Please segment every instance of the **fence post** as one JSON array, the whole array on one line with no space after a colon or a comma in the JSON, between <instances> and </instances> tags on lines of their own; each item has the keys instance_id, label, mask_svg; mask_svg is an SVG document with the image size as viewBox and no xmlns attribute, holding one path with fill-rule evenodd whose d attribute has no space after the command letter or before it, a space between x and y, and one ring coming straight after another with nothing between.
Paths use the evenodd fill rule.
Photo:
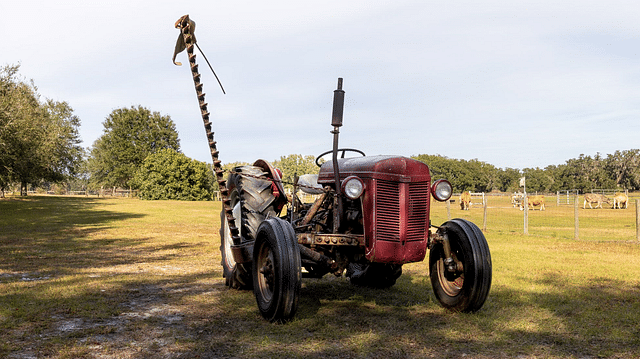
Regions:
<instances>
[{"instance_id":1,"label":"fence post","mask_svg":"<svg viewBox=\"0 0 640 359\"><path fill-rule=\"evenodd\" d=\"M640 199L636 199L636 238L639 242L640 240Z\"/></svg>"},{"instance_id":2,"label":"fence post","mask_svg":"<svg viewBox=\"0 0 640 359\"><path fill-rule=\"evenodd\" d=\"M528 200L526 190L524 194L523 200L524 222L524 234L527 235L529 234L528 229Z\"/></svg>"},{"instance_id":3,"label":"fence post","mask_svg":"<svg viewBox=\"0 0 640 359\"><path fill-rule=\"evenodd\" d=\"M578 240L579 238L579 199L577 195L576 194L574 205L574 227L575 225L574 234L574 240Z\"/></svg>"},{"instance_id":4,"label":"fence post","mask_svg":"<svg viewBox=\"0 0 640 359\"><path fill-rule=\"evenodd\" d=\"M483 197L483 231L486 231L487 227L487 199Z\"/></svg>"},{"instance_id":5,"label":"fence post","mask_svg":"<svg viewBox=\"0 0 640 359\"><path fill-rule=\"evenodd\" d=\"M447 216L448 220L451 220L451 207L450 209L451 205L450 204L451 200L449 198L446 202Z\"/></svg>"}]
</instances>

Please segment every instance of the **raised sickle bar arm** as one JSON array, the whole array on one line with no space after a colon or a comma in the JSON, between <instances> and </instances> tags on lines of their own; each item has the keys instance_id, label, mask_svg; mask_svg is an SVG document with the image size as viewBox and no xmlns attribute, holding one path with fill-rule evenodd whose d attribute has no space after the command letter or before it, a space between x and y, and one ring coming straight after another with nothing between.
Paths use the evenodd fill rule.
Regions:
<instances>
[{"instance_id":1,"label":"raised sickle bar arm","mask_svg":"<svg viewBox=\"0 0 640 359\"><path fill-rule=\"evenodd\" d=\"M175 23L175 27L180 29L182 36L178 38L174 55L174 62L176 54L186 47L194 84L209 145L215 173L216 179L218 183L224 210L228 223L233 243L237 245L241 243L239 232L235 222L230 204L229 195L223 175L224 172L221 166L221 162L218 157L219 153L216 147L216 143L209 119L209 113L207 110L207 104L204 100L206 95L202 91L202 86L198 69L196 62L196 56L194 53L195 37L194 33L195 23L189 19L189 15L184 15Z\"/></svg>"}]
</instances>

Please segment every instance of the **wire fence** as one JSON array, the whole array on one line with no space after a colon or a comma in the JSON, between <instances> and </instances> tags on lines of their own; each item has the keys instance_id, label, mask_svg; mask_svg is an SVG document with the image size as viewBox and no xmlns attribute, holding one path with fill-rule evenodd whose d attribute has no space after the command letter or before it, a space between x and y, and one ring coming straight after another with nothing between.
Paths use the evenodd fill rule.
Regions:
<instances>
[{"instance_id":1,"label":"wire fence","mask_svg":"<svg viewBox=\"0 0 640 359\"><path fill-rule=\"evenodd\" d=\"M431 201L431 223L437 225L453 218L465 218L475 223L484 231L505 231L533 235L542 235L561 238L592 241L627 241L640 242L640 193L628 193L628 201L622 209L613 209L613 202L603 203L602 207L590 208L584 201L584 195L579 194L574 189L545 195L544 210L540 210L541 206L527 210L516 201L514 202L513 194L503 193L472 193L472 200L469 210L463 210L460 205L459 193L446 202ZM136 197L136 191L109 188L95 191L73 191L65 194L77 196L121 197ZM313 202L318 196L298 192L299 199L306 203ZM28 194L46 194L45 190ZM215 193L214 200L219 200L219 193ZM613 193L603 192L610 197Z\"/></svg>"},{"instance_id":2,"label":"wire fence","mask_svg":"<svg viewBox=\"0 0 640 359\"><path fill-rule=\"evenodd\" d=\"M612 204L603 204L602 208L590 208L588 204L584 204L584 196L569 192L569 205L565 204L567 193L559 193L555 195L545 195L544 210L539 206L526 210L524 206L514 205L512 201L512 194L486 194L484 202L479 205L473 204L469 210L462 210L459 204L459 199L456 195L447 203L432 202L432 223L441 223L452 218L465 218L475 223L484 231L508 231L514 233L538 235L594 241L640 241L640 194L633 194L629 195L626 208L614 209Z\"/></svg>"},{"instance_id":3,"label":"wire fence","mask_svg":"<svg viewBox=\"0 0 640 359\"><path fill-rule=\"evenodd\" d=\"M57 191L41 189L27 191L27 195L49 195L72 196L78 196L111 197L136 197L138 192L137 190L131 190L119 188L110 188L108 189L86 190L75 190L71 191L63 190L55 190ZM19 196L21 192L12 190L10 191L4 191L4 196Z\"/></svg>"}]
</instances>

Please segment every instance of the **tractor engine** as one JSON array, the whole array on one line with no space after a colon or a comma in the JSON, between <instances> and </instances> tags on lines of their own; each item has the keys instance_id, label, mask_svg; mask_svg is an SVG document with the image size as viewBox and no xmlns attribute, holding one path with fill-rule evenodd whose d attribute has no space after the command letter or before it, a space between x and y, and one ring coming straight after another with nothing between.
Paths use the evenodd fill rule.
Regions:
<instances>
[{"instance_id":1,"label":"tractor engine","mask_svg":"<svg viewBox=\"0 0 640 359\"><path fill-rule=\"evenodd\" d=\"M431 180L428 166L420 161L398 156L369 156L338 159L344 213L341 223L340 233L362 234L366 259L371 262L394 263L400 264L424 260L429 239L429 216L431 188ZM322 165L318 177L318 184L326 186L334 185L333 162L329 161Z\"/></svg>"}]
</instances>

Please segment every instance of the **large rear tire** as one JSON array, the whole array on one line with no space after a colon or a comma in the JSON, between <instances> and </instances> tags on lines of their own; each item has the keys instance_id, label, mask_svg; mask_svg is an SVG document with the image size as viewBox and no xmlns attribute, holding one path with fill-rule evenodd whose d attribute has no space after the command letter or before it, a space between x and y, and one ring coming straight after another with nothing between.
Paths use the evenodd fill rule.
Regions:
<instances>
[{"instance_id":1,"label":"large rear tire","mask_svg":"<svg viewBox=\"0 0 640 359\"><path fill-rule=\"evenodd\" d=\"M478 227L473 223L463 219L454 219L443 224L438 230L441 235L447 234L453 258L457 265L455 270L448 270L444 262L445 257L442 243L436 243L431 249L429 258L430 270L430 276L435 296L442 306L453 311L462 312L475 312L482 307L488 295L492 279L492 264L488 245L484 236Z\"/></svg>"},{"instance_id":2,"label":"large rear tire","mask_svg":"<svg viewBox=\"0 0 640 359\"><path fill-rule=\"evenodd\" d=\"M236 244L243 244L254 241L257 230L261 222L268 216L276 216L273 204L275 197L272 191L272 182L266 177L266 173L259 167L253 166L241 166L234 168L227 181L227 187L229 191L230 204L236 224L240 230L241 243ZM235 261L231 252L232 240L224 211L221 211L221 227L220 231L223 274L227 286L238 289L252 289L251 263L240 264Z\"/></svg>"},{"instance_id":3,"label":"large rear tire","mask_svg":"<svg viewBox=\"0 0 640 359\"><path fill-rule=\"evenodd\" d=\"M221 211L221 222L222 224L220 229L221 245L220 247L222 259L221 263L223 270L223 276L225 279L225 285L232 288L239 289L252 289L251 274L251 268L250 263L244 264L240 264L236 262L231 251L232 240L230 234L229 226L224 211Z\"/></svg>"},{"instance_id":4,"label":"large rear tire","mask_svg":"<svg viewBox=\"0 0 640 359\"><path fill-rule=\"evenodd\" d=\"M301 259L296 236L291 224L277 217L273 217L263 221L258 230L253 255L253 274L254 292L259 309L263 317L271 322L282 323L289 321L293 318L297 309L299 292L301 285Z\"/></svg>"}]
</instances>

